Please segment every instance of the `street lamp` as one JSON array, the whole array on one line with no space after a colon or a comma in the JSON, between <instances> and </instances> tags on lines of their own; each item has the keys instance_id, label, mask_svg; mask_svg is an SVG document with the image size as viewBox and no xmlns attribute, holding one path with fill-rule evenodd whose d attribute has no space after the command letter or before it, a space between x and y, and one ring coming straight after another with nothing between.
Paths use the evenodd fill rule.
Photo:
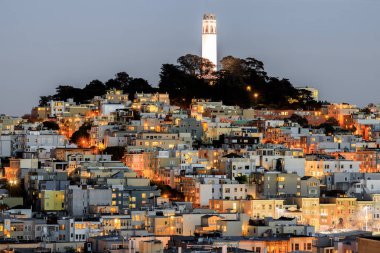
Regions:
<instances>
[{"instance_id":1,"label":"street lamp","mask_svg":"<svg viewBox=\"0 0 380 253\"><path fill-rule=\"evenodd\" d=\"M13 179L9 180L10 185L13 186L17 185L18 181L17 183L17 179L11 180Z\"/></svg>"},{"instance_id":2,"label":"street lamp","mask_svg":"<svg viewBox=\"0 0 380 253\"><path fill-rule=\"evenodd\" d=\"M253 95L255 101L255 105L257 105L257 100L259 96L259 95L256 91Z\"/></svg>"},{"instance_id":3,"label":"street lamp","mask_svg":"<svg viewBox=\"0 0 380 253\"><path fill-rule=\"evenodd\" d=\"M103 152L105 148L105 144L104 146L103 142L99 142L97 149L98 147L98 153L102 154L101 155L101 160L103 160Z\"/></svg>"}]
</instances>

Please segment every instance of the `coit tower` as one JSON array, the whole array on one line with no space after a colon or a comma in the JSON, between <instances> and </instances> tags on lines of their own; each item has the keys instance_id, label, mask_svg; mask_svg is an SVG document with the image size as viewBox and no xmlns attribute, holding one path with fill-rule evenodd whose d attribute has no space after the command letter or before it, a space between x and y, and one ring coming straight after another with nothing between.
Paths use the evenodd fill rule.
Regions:
<instances>
[{"instance_id":1,"label":"coit tower","mask_svg":"<svg viewBox=\"0 0 380 253\"><path fill-rule=\"evenodd\" d=\"M217 70L217 33L216 16L213 14L204 14L202 22L202 58L205 58L211 61L215 66L215 70Z\"/></svg>"}]
</instances>

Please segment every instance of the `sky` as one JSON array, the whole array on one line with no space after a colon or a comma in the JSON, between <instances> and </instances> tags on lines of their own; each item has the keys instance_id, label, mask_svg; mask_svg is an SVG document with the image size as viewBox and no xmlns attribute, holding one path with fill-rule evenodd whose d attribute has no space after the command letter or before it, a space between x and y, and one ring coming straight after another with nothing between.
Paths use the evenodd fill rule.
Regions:
<instances>
[{"instance_id":1,"label":"sky","mask_svg":"<svg viewBox=\"0 0 380 253\"><path fill-rule=\"evenodd\" d=\"M296 86L307 86L319 88L321 99L333 102L348 102L363 106L371 102L380 104L380 14L380 1L376 0L188 0L67 0L63 1L41 0L0 0L0 114L19 115L30 113L31 108L38 104L39 96L53 94L57 85L71 85L82 88L93 79L105 81L113 77L116 72L125 71L132 76L146 78L153 86L158 84L160 68L163 63L175 63L177 58L188 53L201 55L201 21L203 13L213 13L217 15L218 37L218 59L230 55L243 58L250 57L263 61L269 75L289 79Z\"/></svg>"}]
</instances>

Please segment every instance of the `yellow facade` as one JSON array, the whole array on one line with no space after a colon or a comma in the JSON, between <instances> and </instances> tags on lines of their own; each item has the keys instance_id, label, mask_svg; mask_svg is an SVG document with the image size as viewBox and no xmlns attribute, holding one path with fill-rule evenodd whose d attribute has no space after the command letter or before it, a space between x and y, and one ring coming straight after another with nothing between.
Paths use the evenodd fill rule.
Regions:
<instances>
[{"instance_id":1,"label":"yellow facade","mask_svg":"<svg viewBox=\"0 0 380 253\"><path fill-rule=\"evenodd\" d=\"M42 211L63 211L64 209L64 191L45 190L40 193L41 207Z\"/></svg>"},{"instance_id":2,"label":"yellow facade","mask_svg":"<svg viewBox=\"0 0 380 253\"><path fill-rule=\"evenodd\" d=\"M319 198L294 198L293 201L295 202L302 212L302 218L300 221L301 224L310 225L314 226L317 231L319 230L320 222L320 202Z\"/></svg>"},{"instance_id":3,"label":"yellow facade","mask_svg":"<svg viewBox=\"0 0 380 253\"><path fill-rule=\"evenodd\" d=\"M284 215L284 200L280 199L265 199L243 200L226 200L212 199L208 202L210 203L210 208L219 212L225 212L233 210L245 213L252 218L260 218L271 217L276 218L280 217Z\"/></svg>"}]
</instances>

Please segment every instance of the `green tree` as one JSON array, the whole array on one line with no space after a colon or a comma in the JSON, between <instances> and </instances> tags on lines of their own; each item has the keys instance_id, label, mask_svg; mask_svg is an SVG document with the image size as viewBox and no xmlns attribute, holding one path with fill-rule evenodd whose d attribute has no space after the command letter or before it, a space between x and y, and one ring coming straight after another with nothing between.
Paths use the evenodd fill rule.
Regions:
<instances>
[{"instance_id":1,"label":"green tree","mask_svg":"<svg viewBox=\"0 0 380 253\"><path fill-rule=\"evenodd\" d=\"M183 193L177 190L172 188L168 185L163 184L161 183L157 183L153 182L153 184L157 186L157 187L160 191L161 192L161 196L163 196L167 197L172 200L183 201L184 199L184 197Z\"/></svg>"},{"instance_id":2,"label":"green tree","mask_svg":"<svg viewBox=\"0 0 380 253\"><path fill-rule=\"evenodd\" d=\"M56 89L56 93L53 97L54 100L58 100L65 101L68 99L72 98L77 102L82 102L84 101L83 96L82 89L78 88L74 88L73 86L65 85L59 85Z\"/></svg>"},{"instance_id":3,"label":"green tree","mask_svg":"<svg viewBox=\"0 0 380 253\"><path fill-rule=\"evenodd\" d=\"M125 91L127 93L129 93L129 99L133 100L135 92L136 93L142 93L140 92L147 93L151 93L155 91L155 89L150 85L149 84L147 80L140 78L134 78L130 80L128 86L126 86Z\"/></svg>"},{"instance_id":4,"label":"green tree","mask_svg":"<svg viewBox=\"0 0 380 253\"><path fill-rule=\"evenodd\" d=\"M8 210L9 208L10 207L6 204L2 203L0 205L0 211Z\"/></svg>"},{"instance_id":5,"label":"green tree","mask_svg":"<svg viewBox=\"0 0 380 253\"><path fill-rule=\"evenodd\" d=\"M115 89L118 90L123 90L123 84L118 81L114 79L109 79L105 84L107 90Z\"/></svg>"},{"instance_id":6,"label":"green tree","mask_svg":"<svg viewBox=\"0 0 380 253\"><path fill-rule=\"evenodd\" d=\"M170 95L172 103L180 106L187 107L191 102L192 98L211 98L212 94L212 89L208 82L201 77L200 76L196 76L186 73L180 66L171 64L164 64L161 69L160 77L159 90L161 92L166 92Z\"/></svg>"},{"instance_id":7,"label":"green tree","mask_svg":"<svg viewBox=\"0 0 380 253\"><path fill-rule=\"evenodd\" d=\"M122 88L127 87L131 79L131 77L125 72L120 72L115 75L115 80L121 84Z\"/></svg>"},{"instance_id":8,"label":"green tree","mask_svg":"<svg viewBox=\"0 0 380 253\"><path fill-rule=\"evenodd\" d=\"M324 129L326 135L332 135L336 132L335 131L334 125L333 125L329 123L323 123L319 125L318 128L320 128Z\"/></svg>"},{"instance_id":9,"label":"green tree","mask_svg":"<svg viewBox=\"0 0 380 253\"><path fill-rule=\"evenodd\" d=\"M26 194L25 190L23 186L24 186L24 182L23 180L19 180L14 183L9 183L8 181L5 185L5 189L8 191L8 195L11 197L25 197L26 195Z\"/></svg>"},{"instance_id":10,"label":"green tree","mask_svg":"<svg viewBox=\"0 0 380 253\"><path fill-rule=\"evenodd\" d=\"M83 145L82 141L86 141L86 143L89 139L90 138L89 131L91 128L91 124L89 123L85 123L75 132L74 132L70 139L71 142L76 144L79 146L83 146Z\"/></svg>"},{"instance_id":11,"label":"green tree","mask_svg":"<svg viewBox=\"0 0 380 253\"><path fill-rule=\"evenodd\" d=\"M189 75L201 77L201 76L208 75L212 74L215 65L209 60L196 55L188 54L187 55L179 57L177 60L178 65L179 63L179 68L187 74Z\"/></svg>"},{"instance_id":12,"label":"green tree","mask_svg":"<svg viewBox=\"0 0 380 253\"><path fill-rule=\"evenodd\" d=\"M53 96L49 95L50 96L40 96L39 105L40 106L47 106L49 101L53 100L54 99Z\"/></svg>"},{"instance_id":13,"label":"green tree","mask_svg":"<svg viewBox=\"0 0 380 253\"><path fill-rule=\"evenodd\" d=\"M106 94L106 87L101 81L97 80L94 80L85 86L81 92L84 100L91 100L93 97L98 96L104 96L102 95Z\"/></svg>"},{"instance_id":14,"label":"green tree","mask_svg":"<svg viewBox=\"0 0 380 253\"><path fill-rule=\"evenodd\" d=\"M108 147L104 149L103 153L106 154L111 154L112 156L112 160L117 161L122 159L125 153L125 147L121 146L114 146L112 147Z\"/></svg>"},{"instance_id":15,"label":"green tree","mask_svg":"<svg viewBox=\"0 0 380 253\"><path fill-rule=\"evenodd\" d=\"M325 122L325 123L330 125L333 126L339 126L339 122L333 117L329 117Z\"/></svg>"},{"instance_id":16,"label":"green tree","mask_svg":"<svg viewBox=\"0 0 380 253\"><path fill-rule=\"evenodd\" d=\"M246 175L240 175L242 176L238 176L234 177L235 180L239 182L239 184L244 184L248 182L248 179Z\"/></svg>"},{"instance_id":17,"label":"green tree","mask_svg":"<svg viewBox=\"0 0 380 253\"><path fill-rule=\"evenodd\" d=\"M59 125L56 122L52 121L44 121L41 125L43 129L54 130L58 130L60 129Z\"/></svg>"},{"instance_id":18,"label":"green tree","mask_svg":"<svg viewBox=\"0 0 380 253\"><path fill-rule=\"evenodd\" d=\"M305 118L296 114L292 114L291 117L290 117L285 120L291 120L289 121L297 123L302 127L308 127L308 120Z\"/></svg>"},{"instance_id":19,"label":"green tree","mask_svg":"<svg viewBox=\"0 0 380 253\"><path fill-rule=\"evenodd\" d=\"M223 72L224 71L228 72L233 75L243 77L245 74L246 68L246 64L244 60L242 59L231 56L226 56L220 61Z\"/></svg>"}]
</instances>

